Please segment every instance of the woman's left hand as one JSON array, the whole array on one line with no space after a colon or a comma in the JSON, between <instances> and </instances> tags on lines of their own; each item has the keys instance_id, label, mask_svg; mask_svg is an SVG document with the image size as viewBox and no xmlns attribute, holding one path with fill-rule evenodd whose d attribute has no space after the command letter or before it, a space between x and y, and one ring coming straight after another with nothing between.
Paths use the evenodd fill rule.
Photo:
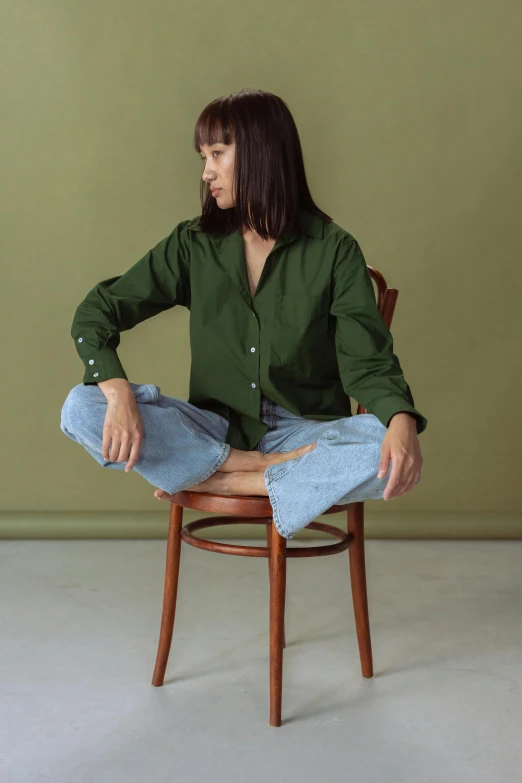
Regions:
<instances>
[{"instance_id":1,"label":"woman's left hand","mask_svg":"<svg viewBox=\"0 0 522 783\"><path fill-rule=\"evenodd\" d=\"M389 469L390 457L392 461L392 469L383 496L383 500L390 500L411 490L420 479L423 461L418 437L415 418L404 412L394 414L389 423L387 431L382 443L378 477L385 476Z\"/></svg>"}]
</instances>

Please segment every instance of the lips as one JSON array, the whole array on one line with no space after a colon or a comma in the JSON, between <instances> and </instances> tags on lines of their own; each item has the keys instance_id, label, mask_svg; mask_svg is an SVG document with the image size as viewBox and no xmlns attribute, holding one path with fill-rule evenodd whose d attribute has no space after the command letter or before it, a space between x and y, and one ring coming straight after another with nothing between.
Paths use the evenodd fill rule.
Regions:
<instances>
[{"instance_id":1,"label":"lips","mask_svg":"<svg viewBox=\"0 0 522 783\"><path fill-rule=\"evenodd\" d=\"M213 193L221 189L222 188L212 188L210 189L211 193Z\"/></svg>"}]
</instances>

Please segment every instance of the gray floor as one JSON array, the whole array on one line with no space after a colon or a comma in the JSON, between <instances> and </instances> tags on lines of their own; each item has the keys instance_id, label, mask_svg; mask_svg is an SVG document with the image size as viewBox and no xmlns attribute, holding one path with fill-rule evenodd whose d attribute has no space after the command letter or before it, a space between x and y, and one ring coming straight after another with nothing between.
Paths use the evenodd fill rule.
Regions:
<instances>
[{"instance_id":1,"label":"gray floor","mask_svg":"<svg viewBox=\"0 0 522 783\"><path fill-rule=\"evenodd\" d=\"M355 635L347 555L288 561L282 727L271 727L268 722L268 561L214 554L183 545L177 615L166 680L160 689L151 685L160 621L165 555L164 540L0 541L0 595L2 640L0 674L1 783L50 780L54 783L157 782L196 783L341 781L407 783L504 783L522 780L522 568L522 541L367 541L367 571L375 678L362 679ZM294 540L289 546L308 546Z\"/></svg>"}]
</instances>

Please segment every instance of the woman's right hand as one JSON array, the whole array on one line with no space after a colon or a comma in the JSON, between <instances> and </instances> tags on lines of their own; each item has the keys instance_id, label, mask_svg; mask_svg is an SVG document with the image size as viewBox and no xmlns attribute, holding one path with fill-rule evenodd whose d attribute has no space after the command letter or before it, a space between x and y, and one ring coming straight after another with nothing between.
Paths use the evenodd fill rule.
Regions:
<instances>
[{"instance_id":1,"label":"woman's right hand","mask_svg":"<svg viewBox=\"0 0 522 783\"><path fill-rule=\"evenodd\" d=\"M122 462L127 461L124 471L129 473L136 463L138 459L144 432L143 424L134 393L130 387L122 389L116 394L110 395L107 399L107 407L103 429L102 446L102 457L111 462Z\"/></svg>"}]
</instances>

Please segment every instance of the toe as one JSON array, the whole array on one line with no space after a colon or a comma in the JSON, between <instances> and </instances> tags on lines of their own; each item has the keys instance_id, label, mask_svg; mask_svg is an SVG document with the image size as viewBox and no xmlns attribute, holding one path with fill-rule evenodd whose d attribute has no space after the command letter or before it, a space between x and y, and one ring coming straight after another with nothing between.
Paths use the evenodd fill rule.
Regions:
<instances>
[{"instance_id":1,"label":"toe","mask_svg":"<svg viewBox=\"0 0 522 783\"><path fill-rule=\"evenodd\" d=\"M307 445L300 447L300 450L305 451L309 451L314 449L316 445L315 443Z\"/></svg>"}]
</instances>

